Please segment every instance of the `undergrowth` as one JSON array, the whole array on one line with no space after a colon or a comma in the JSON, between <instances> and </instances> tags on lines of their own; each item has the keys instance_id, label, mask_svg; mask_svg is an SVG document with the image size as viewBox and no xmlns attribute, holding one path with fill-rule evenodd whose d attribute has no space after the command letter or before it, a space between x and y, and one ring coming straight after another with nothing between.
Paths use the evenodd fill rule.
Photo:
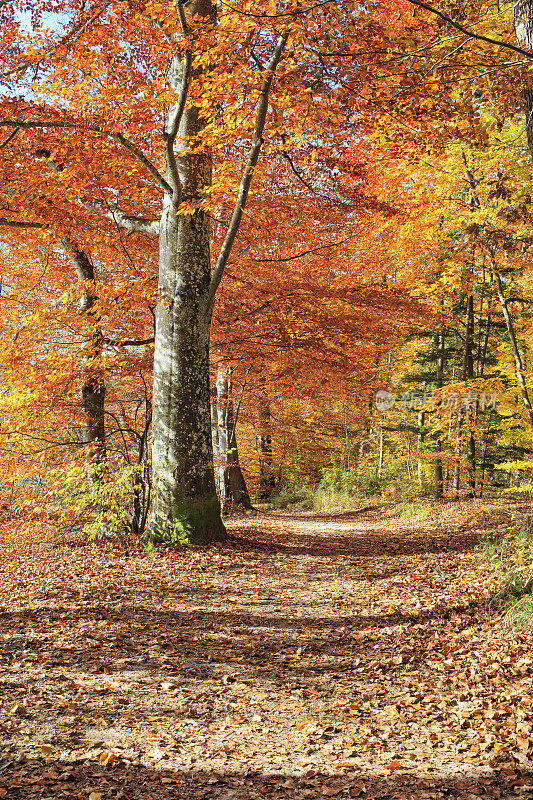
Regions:
<instances>
[{"instance_id":1,"label":"undergrowth","mask_svg":"<svg viewBox=\"0 0 533 800\"><path fill-rule=\"evenodd\" d=\"M481 540L478 546L478 556L491 565L501 578L501 587L492 600L492 604L502 610L502 617L506 626L525 628L533 628L533 531L530 514L514 511L507 515L507 524L502 520L496 529Z\"/></svg>"},{"instance_id":2,"label":"undergrowth","mask_svg":"<svg viewBox=\"0 0 533 800\"><path fill-rule=\"evenodd\" d=\"M433 510L430 504L421 500L417 501L409 501L397 503L394 509L395 516L402 518L415 518L421 520L426 519L431 516Z\"/></svg>"}]
</instances>

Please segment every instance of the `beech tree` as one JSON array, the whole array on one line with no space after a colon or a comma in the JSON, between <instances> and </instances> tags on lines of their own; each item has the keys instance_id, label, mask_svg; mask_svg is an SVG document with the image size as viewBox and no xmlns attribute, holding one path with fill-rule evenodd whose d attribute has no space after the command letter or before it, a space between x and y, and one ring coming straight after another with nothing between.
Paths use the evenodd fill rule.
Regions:
<instances>
[{"instance_id":1,"label":"beech tree","mask_svg":"<svg viewBox=\"0 0 533 800\"><path fill-rule=\"evenodd\" d=\"M38 239L44 229L91 257L121 230L129 236L158 238L159 298L156 315L152 437L153 481L152 536L157 540L202 543L225 538L213 474L208 375L210 326L216 294L235 242L262 148L276 171L276 152L305 184L297 163L311 165L325 138L331 148L344 146L355 126L353 90L365 83L364 73L355 78L354 67L384 34L378 23L370 28L356 3L321 3L304 8L298 3L238 3L235 9L206 0L90 3L65 0L50 7L45 1L27 5L8 1L1 6L3 38L0 44L4 89L0 125L7 133L1 145L2 165L3 226ZM218 227L221 216L223 232L217 239L218 257L211 257L213 219ZM329 50L349 54L327 69L323 62ZM104 398L103 379L92 394Z\"/></svg>"}]
</instances>

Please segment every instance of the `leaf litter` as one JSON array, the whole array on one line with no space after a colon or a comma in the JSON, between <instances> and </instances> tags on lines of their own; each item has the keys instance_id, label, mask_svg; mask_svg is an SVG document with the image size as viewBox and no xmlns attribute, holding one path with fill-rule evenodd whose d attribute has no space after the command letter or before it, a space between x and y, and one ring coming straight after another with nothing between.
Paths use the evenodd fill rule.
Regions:
<instances>
[{"instance_id":1,"label":"leaf litter","mask_svg":"<svg viewBox=\"0 0 533 800\"><path fill-rule=\"evenodd\" d=\"M476 506L466 503L439 506L429 520L396 519L383 507L339 514L272 512L229 521L230 540L206 549L179 549L155 556L122 554L75 540L44 548L3 544L0 624L3 642L0 681L0 799L66 798L144 800L148 798L239 798L418 798L531 797L533 793L533 654L527 632L509 633L488 606L496 588L493 574L472 552L480 532Z\"/></svg>"}]
</instances>

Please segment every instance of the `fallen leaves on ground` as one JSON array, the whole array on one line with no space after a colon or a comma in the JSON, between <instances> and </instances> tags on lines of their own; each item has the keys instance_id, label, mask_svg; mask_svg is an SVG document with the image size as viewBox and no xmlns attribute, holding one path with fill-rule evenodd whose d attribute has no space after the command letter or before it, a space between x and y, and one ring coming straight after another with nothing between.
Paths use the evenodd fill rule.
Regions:
<instances>
[{"instance_id":1,"label":"fallen leaves on ground","mask_svg":"<svg viewBox=\"0 0 533 800\"><path fill-rule=\"evenodd\" d=\"M21 549L5 546L2 558L1 614L3 646L0 682L1 799L67 798L143 800L172 798L209 799L363 797L367 798L526 797L533 791L533 655L527 635L504 630L488 603L495 590L494 577L472 552L480 531L478 506L442 504L428 520L396 519L383 508L335 514L273 512L230 521L230 541L210 548L129 557L76 541Z\"/></svg>"}]
</instances>

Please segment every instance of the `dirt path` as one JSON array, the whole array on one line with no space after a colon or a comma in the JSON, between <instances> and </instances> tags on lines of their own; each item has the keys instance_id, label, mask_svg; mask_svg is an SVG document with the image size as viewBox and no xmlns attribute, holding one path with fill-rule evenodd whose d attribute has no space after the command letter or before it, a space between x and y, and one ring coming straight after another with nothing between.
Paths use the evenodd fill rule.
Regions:
<instances>
[{"instance_id":1,"label":"dirt path","mask_svg":"<svg viewBox=\"0 0 533 800\"><path fill-rule=\"evenodd\" d=\"M454 524L444 511L429 521L397 520L380 509L334 515L271 513L230 522L230 542L208 550L129 558L69 543L47 551L4 553L0 619L2 631L0 798L123 798L127 800L178 798L225 800L345 797L381 798L532 797L533 656L531 641L503 630L486 608L494 583L471 553L479 532L474 508L454 506Z\"/></svg>"}]
</instances>

